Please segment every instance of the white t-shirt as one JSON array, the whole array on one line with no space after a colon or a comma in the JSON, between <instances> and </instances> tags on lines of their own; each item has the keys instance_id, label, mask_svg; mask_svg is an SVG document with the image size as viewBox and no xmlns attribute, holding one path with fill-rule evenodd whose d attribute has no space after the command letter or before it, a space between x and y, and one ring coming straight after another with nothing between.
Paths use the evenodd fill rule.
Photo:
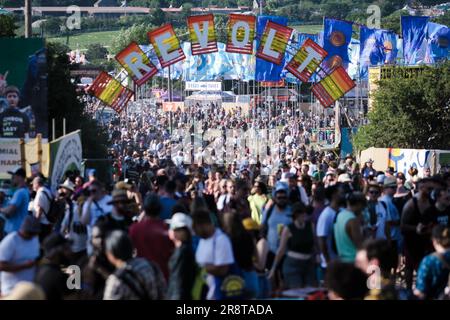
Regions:
<instances>
[{"instance_id":1,"label":"white t-shirt","mask_svg":"<svg viewBox=\"0 0 450 320\"><path fill-rule=\"evenodd\" d=\"M40 223L43 224L49 224L49 222L46 216L46 214L48 214L50 207L51 203L49 199L50 198L51 200L52 196L51 192L44 187L42 187L37 190L36 195L33 202L33 214L37 217L38 207L40 207L44 210L44 214L41 215L40 219Z\"/></svg>"},{"instance_id":2,"label":"white t-shirt","mask_svg":"<svg viewBox=\"0 0 450 320\"><path fill-rule=\"evenodd\" d=\"M316 229L317 237L325 237L327 245L328 252L330 259L334 259L338 257L337 256L333 249L332 239L333 233L334 220L336 215L336 211L330 207L328 205L321 213L318 219ZM321 252L320 258L321 256L321 266L324 268L328 267L324 256Z\"/></svg>"},{"instance_id":3,"label":"white t-shirt","mask_svg":"<svg viewBox=\"0 0 450 320\"><path fill-rule=\"evenodd\" d=\"M203 266L210 264L217 266L230 265L234 263L234 258L231 241L227 235L219 229L217 227L213 236L207 239L200 239L196 252L196 260L199 266ZM208 301L214 298L215 285L214 276L208 274L207 278L207 282L209 289L207 296Z\"/></svg>"},{"instance_id":4,"label":"white t-shirt","mask_svg":"<svg viewBox=\"0 0 450 320\"><path fill-rule=\"evenodd\" d=\"M36 260L39 256L39 242L38 237L33 237L30 241L23 238L16 232L12 232L3 239L0 244L0 261L16 264L24 263L30 260ZM0 283L1 283L1 294L5 295L9 294L16 284L21 281L33 282L35 276L36 268L34 265L33 267L16 272L8 272L2 271Z\"/></svg>"}]
</instances>

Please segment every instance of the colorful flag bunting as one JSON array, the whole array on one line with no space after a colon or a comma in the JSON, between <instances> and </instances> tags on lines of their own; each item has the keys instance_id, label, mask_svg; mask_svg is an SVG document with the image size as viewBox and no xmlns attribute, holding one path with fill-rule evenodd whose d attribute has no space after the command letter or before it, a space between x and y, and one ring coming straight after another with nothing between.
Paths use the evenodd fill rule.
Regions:
<instances>
[{"instance_id":1,"label":"colorful flag bunting","mask_svg":"<svg viewBox=\"0 0 450 320\"><path fill-rule=\"evenodd\" d=\"M293 31L293 29L274 22L272 21L268 21L264 30L261 41L256 56L278 65L282 63L288 42Z\"/></svg>"},{"instance_id":2,"label":"colorful flag bunting","mask_svg":"<svg viewBox=\"0 0 450 320\"><path fill-rule=\"evenodd\" d=\"M303 82L307 82L314 72L316 71L320 64L327 55L327 52L315 42L308 38L292 59L286 66L286 69Z\"/></svg>"},{"instance_id":3,"label":"colorful flag bunting","mask_svg":"<svg viewBox=\"0 0 450 320\"><path fill-rule=\"evenodd\" d=\"M349 91L355 87L355 83L349 76L343 67L337 67L332 73L313 86L312 89L313 93L324 107L329 107L336 101L343 96Z\"/></svg>"},{"instance_id":4,"label":"colorful flag bunting","mask_svg":"<svg viewBox=\"0 0 450 320\"><path fill-rule=\"evenodd\" d=\"M166 67L177 62L185 59L185 55L180 45L179 39L177 37L171 24L167 24L157 29L147 33L150 42L153 46L162 68Z\"/></svg>"},{"instance_id":5,"label":"colorful flag bunting","mask_svg":"<svg viewBox=\"0 0 450 320\"><path fill-rule=\"evenodd\" d=\"M256 17L251 15L234 14L230 14L229 17L227 35L227 42L226 51L228 52L246 54L253 54L253 41L255 37L256 21Z\"/></svg>"}]
</instances>

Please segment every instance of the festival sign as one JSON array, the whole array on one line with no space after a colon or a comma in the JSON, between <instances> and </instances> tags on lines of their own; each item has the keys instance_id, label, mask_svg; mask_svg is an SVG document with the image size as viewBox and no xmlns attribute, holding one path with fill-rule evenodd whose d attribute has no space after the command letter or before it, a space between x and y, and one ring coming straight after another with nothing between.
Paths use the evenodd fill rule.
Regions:
<instances>
[{"instance_id":1,"label":"festival sign","mask_svg":"<svg viewBox=\"0 0 450 320\"><path fill-rule=\"evenodd\" d=\"M138 87L144 83L158 72L156 67L149 59L136 42L133 41L124 49L115 56L116 60L122 65Z\"/></svg>"},{"instance_id":2,"label":"festival sign","mask_svg":"<svg viewBox=\"0 0 450 320\"><path fill-rule=\"evenodd\" d=\"M187 18L187 22L191 44L191 49L192 55L196 55L210 53L218 51L217 44L217 39L214 26L214 18L213 14L203 15L191 16Z\"/></svg>"},{"instance_id":3,"label":"festival sign","mask_svg":"<svg viewBox=\"0 0 450 320\"><path fill-rule=\"evenodd\" d=\"M180 43L171 24L168 24L147 33L150 42L153 46L156 54L160 62L162 68L169 66L177 62L185 59L185 55L180 45Z\"/></svg>"},{"instance_id":4,"label":"festival sign","mask_svg":"<svg viewBox=\"0 0 450 320\"><path fill-rule=\"evenodd\" d=\"M343 67L337 67L332 73L313 86L312 90L314 94L319 100L321 104L325 107L329 107L336 101L343 96L349 91L355 87L355 83L349 76Z\"/></svg>"},{"instance_id":5,"label":"festival sign","mask_svg":"<svg viewBox=\"0 0 450 320\"><path fill-rule=\"evenodd\" d=\"M294 29L292 29L271 21L268 21L262 36L261 42L257 52L256 56L263 59L278 65L280 65L283 59L286 48L291 35Z\"/></svg>"},{"instance_id":6,"label":"festival sign","mask_svg":"<svg viewBox=\"0 0 450 320\"><path fill-rule=\"evenodd\" d=\"M303 82L307 82L314 72L316 71L320 64L327 55L327 53L325 50L312 40L308 38L292 59L286 66L286 69Z\"/></svg>"},{"instance_id":7,"label":"festival sign","mask_svg":"<svg viewBox=\"0 0 450 320\"><path fill-rule=\"evenodd\" d=\"M99 75L94 81L92 85L89 90L93 95L119 113L126 107L126 105L133 95L134 93L126 87L122 86L120 82L114 78L104 71L102 71Z\"/></svg>"},{"instance_id":8,"label":"festival sign","mask_svg":"<svg viewBox=\"0 0 450 320\"><path fill-rule=\"evenodd\" d=\"M0 179L9 179L11 175L6 172L13 171L22 166L21 148L20 143L20 139L15 139L10 138L6 139L0 139Z\"/></svg>"},{"instance_id":9,"label":"festival sign","mask_svg":"<svg viewBox=\"0 0 450 320\"><path fill-rule=\"evenodd\" d=\"M227 40L226 51L231 53L252 54L253 52L253 41L255 37L256 25L256 17L251 15L234 14L230 14L229 17L227 35Z\"/></svg>"}]
</instances>

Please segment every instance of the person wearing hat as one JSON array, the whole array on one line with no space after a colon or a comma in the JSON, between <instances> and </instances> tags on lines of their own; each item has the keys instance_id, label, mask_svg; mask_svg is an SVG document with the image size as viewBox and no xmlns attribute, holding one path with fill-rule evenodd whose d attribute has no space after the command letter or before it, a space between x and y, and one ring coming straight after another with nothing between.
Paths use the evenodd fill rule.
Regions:
<instances>
[{"instance_id":1,"label":"person wearing hat","mask_svg":"<svg viewBox=\"0 0 450 320\"><path fill-rule=\"evenodd\" d=\"M67 286L67 281L68 275L61 270L62 267L67 267L70 263L71 253L70 242L58 233L53 233L44 240L42 247L43 247L44 255L41 263L38 268L35 279L35 283L41 287L45 293L47 300L62 300L65 295L69 293L69 289Z\"/></svg>"},{"instance_id":2,"label":"person wearing hat","mask_svg":"<svg viewBox=\"0 0 450 320\"><path fill-rule=\"evenodd\" d=\"M40 221L28 214L23 221L18 231L11 232L4 238L0 244L0 269L1 273L0 288L1 295L7 295L12 291L16 284L22 281L26 281L33 282L36 271L36 266L40 253L40 249L38 235L40 231Z\"/></svg>"},{"instance_id":3,"label":"person wearing hat","mask_svg":"<svg viewBox=\"0 0 450 320\"><path fill-rule=\"evenodd\" d=\"M86 256L87 242L87 229L85 225L81 223L82 211L82 206L72 200L71 195L73 194L75 186L68 178L64 183L59 185L58 192L58 200L64 204L64 216L59 229L62 235L71 242L71 247L72 255L71 259L73 263L77 263L82 258Z\"/></svg>"},{"instance_id":4,"label":"person wearing hat","mask_svg":"<svg viewBox=\"0 0 450 320\"><path fill-rule=\"evenodd\" d=\"M362 170L361 171L362 177L367 180L368 180L370 176L371 176L375 177L377 172L376 171L373 167L373 162L375 162L371 159L370 159L366 161Z\"/></svg>"},{"instance_id":5,"label":"person wearing hat","mask_svg":"<svg viewBox=\"0 0 450 320\"><path fill-rule=\"evenodd\" d=\"M122 189L114 189L112 193L112 198L107 204L112 206L111 212L107 214L102 218L110 224L112 229L117 229L127 231L133 221L134 216L139 213L138 212L130 210L130 203L135 202L129 198L126 190Z\"/></svg>"},{"instance_id":6,"label":"person wearing hat","mask_svg":"<svg viewBox=\"0 0 450 320\"><path fill-rule=\"evenodd\" d=\"M10 233L16 231L18 231L24 219L28 214L28 206L30 201L30 197L28 188L26 182L26 171L22 168L18 168L12 172L8 172L12 177L12 185L17 189L14 193L12 198L6 207L0 208L0 213L3 213L6 218L7 218L4 229L5 233Z\"/></svg>"},{"instance_id":7,"label":"person wearing hat","mask_svg":"<svg viewBox=\"0 0 450 320\"><path fill-rule=\"evenodd\" d=\"M28 116L24 113L20 111L18 107L20 92L18 88L13 86L10 86L5 89L5 95L9 105L0 115L0 138L28 138L30 129L30 120Z\"/></svg>"},{"instance_id":8,"label":"person wearing hat","mask_svg":"<svg viewBox=\"0 0 450 320\"><path fill-rule=\"evenodd\" d=\"M173 242L175 249L168 263L169 275L167 295L167 299L172 300L192 300L192 296L191 294L194 283L196 272L195 254L192 247L192 220L190 216L184 213L176 212L169 221L169 239Z\"/></svg>"},{"instance_id":9,"label":"person wearing hat","mask_svg":"<svg viewBox=\"0 0 450 320\"><path fill-rule=\"evenodd\" d=\"M386 221L387 227L387 240L391 243L393 252L398 253L400 252L400 244L402 236L400 229L400 214L398 210L393 201L395 194L397 190L397 182L395 176L386 176L383 183L383 196L378 200L383 203L387 210L387 217Z\"/></svg>"}]
</instances>

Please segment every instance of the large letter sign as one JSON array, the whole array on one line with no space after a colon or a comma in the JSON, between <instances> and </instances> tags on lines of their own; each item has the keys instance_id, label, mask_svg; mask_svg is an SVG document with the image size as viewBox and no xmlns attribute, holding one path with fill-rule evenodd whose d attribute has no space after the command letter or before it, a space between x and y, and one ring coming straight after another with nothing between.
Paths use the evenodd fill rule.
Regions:
<instances>
[{"instance_id":1,"label":"large letter sign","mask_svg":"<svg viewBox=\"0 0 450 320\"><path fill-rule=\"evenodd\" d=\"M185 59L185 55L180 45L179 39L177 37L171 24L167 24L159 28L148 33L148 37L150 42L153 46L162 68L169 66L177 62Z\"/></svg>"},{"instance_id":2,"label":"large letter sign","mask_svg":"<svg viewBox=\"0 0 450 320\"><path fill-rule=\"evenodd\" d=\"M127 88L121 85L122 84L103 70L97 77L89 89L89 92L119 113L123 110L133 95L133 92Z\"/></svg>"},{"instance_id":3,"label":"large letter sign","mask_svg":"<svg viewBox=\"0 0 450 320\"><path fill-rule=\"evenodd\" d=\"M299 50L288 64L287 63L286 69L303 82L307 82L314 72L316 71L320 64L327 55L327 52L316 43L308 38Z\"/></svg>"},{"instance_id":4,"label":"large letter sign","mask_svg":"<svg viewBox=\"0 0 450 320\"><path fill-rule=\"evenodd\" d=\"M255 36L256 16L237 14L230 14L229 18L227 34L227 40L226 51L228 52L246 54L253 54L253 41Z\"/></svg>"},{"instance_id":5,"label":"large letter sign","mask_svg":"<svg viewBox=\"0 0 450 320\"><path fill-rule=\"evenodd\" d=\"M314 94L319 100L324 107L328 107L336 101L343 96L349 91L355 87L355 83L349 76L343 67L337 67L331 74L312 87L312 90Z\"/></svg>"},{"instance_id":6,"label":"large letter sign","mask_svg":"<svg viewBox=\"0 0 450 320\"><path fill-rule=\"evenodd\" d=\"M158 72L157 68L153 65L145 53L141 50L139 46L136 42L132 42L131 44L115 56L116 60L122 65L138 87L144 83Z\"/></svg>"},{"instance_id":7,"label":"large letter sign","mask_svg":"<svg viewBox=\"0 0 450 320\"><path fill-rule=\"evenodd\" d=\"M278 65L280 65L283 59L286 48L293 29L281 25L273 22L272 21L268 21L263 34L256 56Z\"/></svg>"},{"instance_id":8,"label":"large letter sign","mask_svg":"<svg viewBox=\"0 0 450 320\"><path fill-rule=\"evenodd\" d=\"M214 26L214 16L211 14L205 15L191 16L187 18L187 22L188 26L191 43L191 49L192 55L196 55L208 53L217 52L218 51L217 44L217 40L215 31Z\"/></svg>"}]
</instances>

